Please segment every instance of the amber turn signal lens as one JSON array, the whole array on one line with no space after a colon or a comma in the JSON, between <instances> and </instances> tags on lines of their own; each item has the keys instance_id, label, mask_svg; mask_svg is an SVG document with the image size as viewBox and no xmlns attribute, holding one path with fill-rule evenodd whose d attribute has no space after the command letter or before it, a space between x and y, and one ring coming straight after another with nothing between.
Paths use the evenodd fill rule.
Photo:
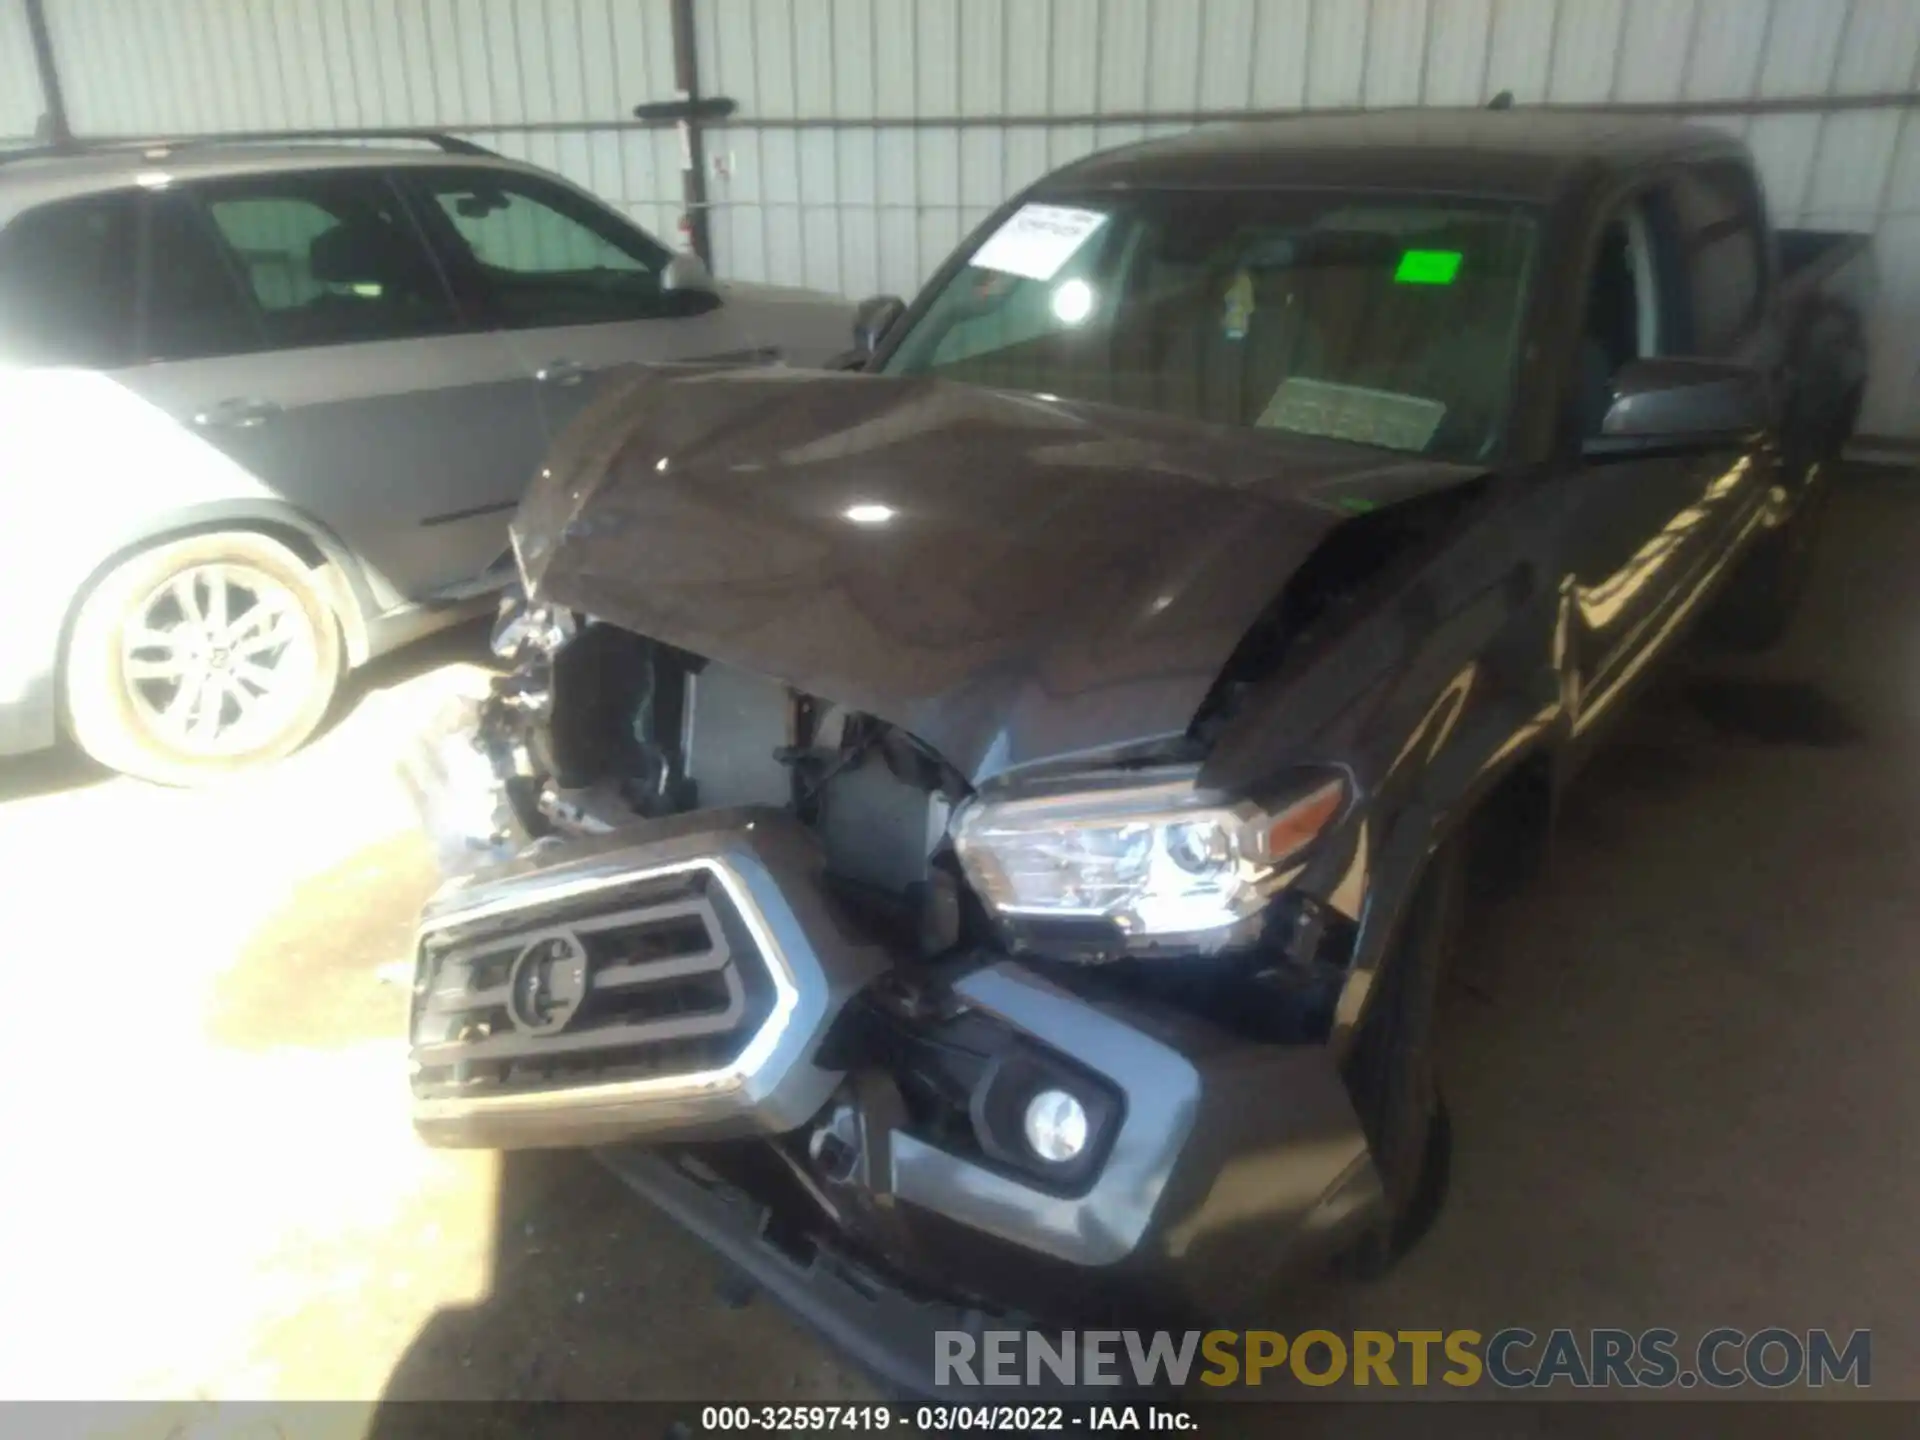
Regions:
<instances>
[{"instance_id":1,"label":"amber turn signal lens","mask_svg":"<svg viewBox=\"0 0 1920 1440\"><path fill-rule=\"evenodd\" d=\"M1275 816L1267 831L1268 855L1274 861L1281 861L1304 849L1339 815L1347 800L1347 787L1344 779L1336 778L1309 792Z\"/></svg>"}]
</instances>

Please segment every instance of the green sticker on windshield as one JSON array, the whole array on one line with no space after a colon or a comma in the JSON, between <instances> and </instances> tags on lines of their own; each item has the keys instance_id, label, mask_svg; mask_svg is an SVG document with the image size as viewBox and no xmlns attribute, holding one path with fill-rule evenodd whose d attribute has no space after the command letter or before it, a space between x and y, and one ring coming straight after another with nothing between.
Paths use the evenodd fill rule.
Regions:
<instances>
[{"instance_id":1,"label":"green sticker on windshield","mask_svg":"<svg viewBox=\"0 0 1920 1440\"><path fill-rule=\"evenodd\" d=\"M1400 258L1394 277L1395 283L1412 284L1447 285L1454 281L1462 259L1462 252L1441 250L1408 249Z\"/></svg>"}]
</instances>

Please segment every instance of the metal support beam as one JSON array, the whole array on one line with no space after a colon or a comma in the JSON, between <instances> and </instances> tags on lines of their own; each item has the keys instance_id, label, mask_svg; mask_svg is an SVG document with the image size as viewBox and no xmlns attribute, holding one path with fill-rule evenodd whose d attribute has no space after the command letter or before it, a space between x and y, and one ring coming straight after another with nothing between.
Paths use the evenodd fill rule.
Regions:
<instances>
[{"instance_id":1,"label":"metal support beam","mask_svg":"<svg viewBox=\"0 0 1920 1440\"><path fill-rule=\"evenodd\" d=\"M683 204L688 240L695 255L710 269L713 264L709 218L706 162L702 129L696 25L693 0L671 0L670 9L676 91L685 111L677 119L682 145Z\"/></svg>"},{"instance_id":2,"label":"metal support beam","mask_svg":"<svg viewBox=\"0 0 1920 1440\"><path fill-rule=\"evenodd\" d=\"M40 138L53 145L64 146L72 141L72 133L57 70L52 42L46 19L43 0L22 0L44 100L44 122L47 133Z\"/></svg>"}]
</instances>

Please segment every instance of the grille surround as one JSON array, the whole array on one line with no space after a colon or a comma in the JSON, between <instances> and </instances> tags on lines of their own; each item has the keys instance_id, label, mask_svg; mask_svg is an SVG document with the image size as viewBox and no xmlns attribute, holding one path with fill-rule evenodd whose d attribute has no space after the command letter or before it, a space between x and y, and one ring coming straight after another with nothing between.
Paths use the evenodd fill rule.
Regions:
<instances>
[{"instance_id":1,"label":"grille surround","mask_svg":"<svg viewBox=\"0 0 1920 1440\"><path fill-rule=\"evenodd\" d=\"M851 938L824 896L819 848L798 821L781 810L745 809L676 817L585 840L542 844L499 871L452 883L430 902L418 934L412 1021L413 1115L418 1132L433 1145L512 1148L781 1132L803 1124L824 1103L840 1077L811 1063L819 1040L848 997L885 967L885 956ZM634 954L620 948L634 933L684 927L679 939ZM674 986L692 986L698 998L671 1014L644 1013ZM526 958L556 938L580 948L578 957ZM606 997L640 996L638 1019L607 1008ZM459 1036L462 1016L490 1015L487 1034ZM513 991L538 970L524 997Z\"/></svg>"},{"instance_id":2,"label":"grille surround","mask_svg":"<svg viewBox=\"0 0 1920 1440\"><path fill-rule=\"evenodd\" d=\"M650 1052L674 1048L681 1058L674 1070L731 1064L771 1014L778 987L730 898L706 865L695 865L669 877L651 876L605 893L622 903L607 912L560 919L536 909L504 931L481 922L482 934L462 937L459 929L423 943L419 966L428 985L414 1005L412 1030L417 1094L514 1093L565 1080L566 1060L604 1060L607 1069L645 1070Z\"/></svg>"}]
</instances>

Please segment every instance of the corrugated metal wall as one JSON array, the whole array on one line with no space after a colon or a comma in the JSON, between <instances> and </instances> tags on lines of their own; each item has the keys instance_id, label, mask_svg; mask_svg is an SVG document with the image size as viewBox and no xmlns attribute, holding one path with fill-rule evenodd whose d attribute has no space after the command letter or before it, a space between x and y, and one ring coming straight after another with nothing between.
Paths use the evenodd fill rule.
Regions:
<instances>
[{"instance_id":1,"label":"corrugated metal wall","mask_svg":"<svg viewBox=\"0 0 1920 1440\"><path fill-rule=\"evenodd\" d=\"M39 78L35 67L24 8L0 2L0 145L19 143L32 137L36 120L42 110Z\"/></svg>"},{"instance_id":2,"label":"corrugated metal wall","mask_svg":"<svg viewBox=\"0 0 1920 1440\"><path fill-rule=\"evenodd\" d=\"M607 129L641 100L672 96L672 49L667 0L212 0L44 0L73 130L82 135L140 135L267 129L436 125L457 130L492 148L557 170L618 204L654 234L673 240L680 213L680 146L673 132ZM0 28L0 75L6 74L7 34ZM0 0L0 13L12 17L19 0Z\"/></svg>"},{"instance_id":3,"label":"corrugated metal wall","mask_svg":"<svg viewBox=\"0 0 1920 1440\"><path fill-rule=\"evenodd\" d=\"M911 290L970 226L1011 189L1085 151L1187 126L1200 114L1259 108L1477 103L1506 88L1521 102L1657 104L1913 92L1920 83L1920 0L694 0L703 91L739 101L737 118L709 132L717 269L733 276L813 285L850 294ZM45 0L74 126L81 134L438 123L569 174L670 240L679 215L679 143L672 132L614 128L637 102L673 95L669 0L159 0ZM1920 436L1920 135L1908 106L1717 117L1753 143L1780 220L1876 232L1887 302L1867 429ZM23 134L33 123L34 72L17 0L0 0L0 134Z\"/></svg>"},{"instance_id":4,"label":"corrugated metal wall","mask_svg":"<svg viewBox=\"0 0 1920 1440\"><path fill-rule=\"evenodd\" d=\"M709 156L729 173L714 182L716 259L726 272L861 293L910 290L999 199L1053 167L1089 151L1187 127L1196 114L1258 109L1481 103L1505 89L1520 103L1651 104L1908 93L1920 85L1920 0L916 0L698 0L703 91L739 100L741 122L710 133ZM1876 232L1887 300L1865 429L1920 437L1920 130L1906 107L1713 117L1754 145L1779 222Z\"/></svg>"}]
</instances>

